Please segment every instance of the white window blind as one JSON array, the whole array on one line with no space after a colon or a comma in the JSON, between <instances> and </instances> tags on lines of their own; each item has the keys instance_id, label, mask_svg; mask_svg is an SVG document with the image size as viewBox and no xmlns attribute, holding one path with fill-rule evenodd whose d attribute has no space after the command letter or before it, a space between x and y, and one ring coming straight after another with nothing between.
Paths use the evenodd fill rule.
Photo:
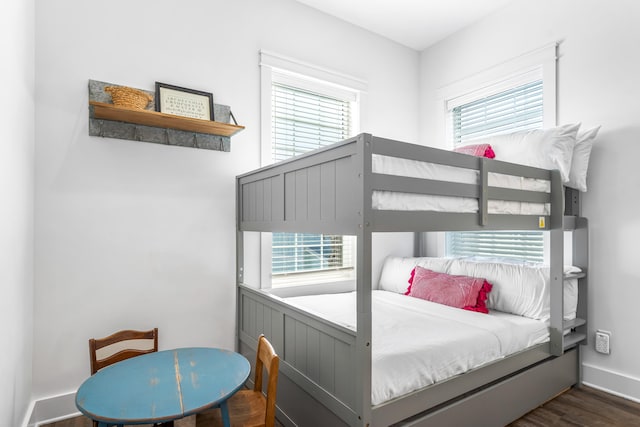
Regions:
<instances>
[{"instance_id":1,"label":"white window blind","mask_svg":"<svg viewBox=\"0 0 640 427\"><path fill-rule=\"evenodd\" d=\"M542 128L544 123L543 92L543 80L538 80L455 107L451 110L454 146L463 145L477 138L523 130ZM536 262L544 262L544 234L538 231L484 231L480 232L446 232L445 252L449 256L482 256L511 258Z\"/></svg>"},{"instance_id":2,"label":"white window blind","mask_svg":"<svg viewBox=\"0 0 640 427\"><path fill-rule=\"evenodd\" d=\"M272 157L275 162L346 139L351 133L351 101L280 83L272 83L272 133ZM353 268L353 240L349 237L303 233L273 233L272 246L272 276L280 276L295 273L345 269Z\"/></svg>"},{"instance_id":3,"label":"white window blind","mask_svg":"<svg viewBox=\"0 0 640 427\"><path fill-rule=\"evenodd\" d=\"M458 146L477 138L531 129L541 128L543 124L543 81L539 80L453 108L452 112L453 124L454 146Z\"/></svg>"},{"instance_id":4,"label":"white window blind","mask_svg":"<svg viewBox=\"0 0 640 427\"><path fill-rule=\"evenodd\" d=\"M272 274L283 274L347 268L353 267L351 245L345 245L343 236L301 233L274 233L272 245Z\"/></svg>"},{"instance_id":5,"label":"white window blind","mask_svg":"<svg viewBox=\"0 0 640 427\"><path fill-rule=\"evenodd\" d=\"M278 161L343 140L350 135L351 125L351 109L350 102L285 85L274 83L272 87L272 140L273 160Z\"/></svg>"},{"instance_id":6,"label":"white window blind","mask_svg":"<svg viewBox=\"0 0 640 427\"><path fill-rule=\"evenodd\" d=\"M498 231L486 232L482 231L480 232L451 232L447 233L447 254L451 256L477 256L509 258L534 262L543 262L544 256L544 248L543 233L536 231L522 231L520 232Z\"/></svg>"}]
</instances>

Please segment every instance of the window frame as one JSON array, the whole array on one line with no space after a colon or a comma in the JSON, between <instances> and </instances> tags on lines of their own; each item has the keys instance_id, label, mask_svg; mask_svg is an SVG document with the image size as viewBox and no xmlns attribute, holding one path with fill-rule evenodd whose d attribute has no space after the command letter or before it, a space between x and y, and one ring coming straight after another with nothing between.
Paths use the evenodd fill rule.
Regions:
<instances>
[{"instance_id":1,"label":"window frame","mask_svg":"<svg viewBox=\"0 0 640 427\"><path fill-rule=\"evenodd\" d=\"M261 49L260 54L261 94L261 152L260 159L262 167L273 163L272 154L271 126L272 122L272 84L277 83L294 87L332 97L348 100L351 104L351 136L359 133L361 112L363 108L363 101L367 88L367 82L345 74ZM260 233L260 281L262 289L280 288L309 287L316 285L321 281L331 281L335 283L351 282L355 276L354 268L341 270L334 270L303 273L291 273L291 280L278 280L275 287L272 275L272 233ZM354 258L353 263L355 268L355 241L347 243L351 246L349 256ZM355 236L343 236L349 239L355 240ZM303 276L307 280L300 280Z\"/></svg>"},{"instance_id":2,"label":"window frame","mask_svg":"<svg viewBox=\"0 0 640 427\"><path fill-rule=\"evenodd\" d=\"M447 116L450 108L479 99L490 94L506 90L516 82L526 83L532 72L541 73L544 87L544 128L556 126L557 95L557 74L556 70L557 54L557 43L551 43L463 79L441 88L437 92L437 123L441 123L436 128L436 141L442 141L442 148L449 148L452 140L451 130L448 126Z\"/></svg>"},{"instance_id":3,"label":"window frame","mask_svg":"<svg viewBox=\"0 0 640 427\"><path fill-rule=\"evenodd\" d=\"M453 149L454 141L451 110L456 107L541 79L543 83L543 128L555 127L557 122L557 57L558 43L554 42L497 65L439 89L437 93L437 122L441 124L436 129L437 141L442 141L444 149ZM446 232L428 233L435 241L435 245L427 244L427 254L434 256L445 256L446 248ZM543 233L544 248L543 252L544 262L549 262L549 238L548 233Z\"/></svg>"}]
</instances>

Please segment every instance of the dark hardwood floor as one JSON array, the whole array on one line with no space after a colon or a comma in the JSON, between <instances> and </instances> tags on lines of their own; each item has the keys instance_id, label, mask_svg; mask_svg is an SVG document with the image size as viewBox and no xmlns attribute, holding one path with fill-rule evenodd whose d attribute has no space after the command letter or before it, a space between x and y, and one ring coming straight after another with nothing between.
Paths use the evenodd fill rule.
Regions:
<instances>
[{"instance_id":1,"label":"dark hardwood floor","mask_svg":"<svg viewBox=\"0 0 640 427\"><path fill-rule=\"evenodd\" d=\"M625 427L640 426L640 403L635 402L588 387L581 387L573 388L550 401L509 425L509 427L537 427L560 426L611 427L615 426Z\"/></svg>"},{"instance_id":2,"label":"dark hardwood floor","mask_svg":"<svg viewBox=\"0 0 640 427\"><path fill-rule=\"evenodd\" d=\"M593 427L625 427L640 426L640 403L631 401L587 387L583 386L570 389L509 425L508 427L557 427L570 426ZM86 417L77 417L41 426L42 427L91 427L91 423ZM176 427L193 427L192 419L185 422L176 422ZM206 427L206 420L201 418L195 427ZM481 425L476 422L472 422L470 426Z\"/></svg>"}]
</instances>

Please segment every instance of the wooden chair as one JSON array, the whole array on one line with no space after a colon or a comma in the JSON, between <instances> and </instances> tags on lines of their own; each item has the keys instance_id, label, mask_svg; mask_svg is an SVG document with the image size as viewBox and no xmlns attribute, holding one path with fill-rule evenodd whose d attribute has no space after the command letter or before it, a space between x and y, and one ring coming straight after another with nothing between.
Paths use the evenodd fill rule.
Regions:
<instances>
[{"instance_id":1,"label":"wooden chair","mask_svg":"<svg viewBox=\"0 0 640 427\"><path fill-rule=\"evenodd\" d=\"M275 427L276 394L279 366L279 358L272 346L264 336L260 334L256 356L254 386L252 390L241 389L227 401L231 427ZM220 408L198 415L198 425L201 421L208 426L223 426ZM263 378L263 367L267 369L268 380L265 398L262 390Z\"/></svg>"},{"instance_id":2,"label":"wooden chair","mask_svg":"<svg viewBox=\"0 0 640 427\"><path fill-rule=\"evenodd\" d=\"M146 331L122 330L104 338L92 339L89 340L89 346L91 366L91 375L93 375L99 370L114 363L144 354L158 351L158 328L152 330ZM98 352L107 354L98 356Z\"/></svg>"},{"instance_id":3,"label":"wooden chair","mask_svg":"<svg viewBox=\"0 0 640 427\"><path fill-rule=\"evenodd\" d=\"M158 328L147 331L123 330L103 338L93 339L89 339L89 344L91 375L93 375L101 369L117 362L141 355L158 351ZM97 422L93 420L93 426L97 427Z\"/></svg>"}]
</instances>

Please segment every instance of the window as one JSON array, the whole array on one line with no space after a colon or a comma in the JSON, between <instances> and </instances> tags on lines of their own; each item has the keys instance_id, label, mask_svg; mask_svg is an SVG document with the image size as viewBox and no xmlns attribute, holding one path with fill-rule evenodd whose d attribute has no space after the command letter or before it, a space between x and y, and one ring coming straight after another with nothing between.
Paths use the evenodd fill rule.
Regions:
<instances>
[{"instance_id":1,"label":"window","mask_svg":"<svg viewBox=\"0 0 640 427\"><path fill-rule=\"evenodd\" d=\"M269 98L268 106L263 98L263 119L269 124L268 129L263 126L263 141L268 138L269 144L262 149L270 154L267 159L263 154L263 163L277 162L345 139L355 134L358 126L359 92L328 81L317 78L318 74L328 75L330 80L335 80L335 74L263 52L261 53L263 69L263 97ZM263 279L270 275L271 286L284 286L299 285L351 278L354 271L355 237L302 233L272 233L269 247L263 243L263 250L271 253L270 260L262 259L270 264L268 270L263 264ZM297 70L304 69L310 74L289 71L293 68ZM283 60L287 65L284 69L271 64L282 65ZM264 93L267 85L269 94Z\"/></svg>"},{"instance_id":2,"label":"window","mask_svg":"<svg viewBox=\"0 0 640 427\"><path fill-rule=\"evenodd\" d=\"M470 140L489 136L543 127L543 83L541 79L456 107L452 109L453 135L454 147L462 145Z\"/></svg>"},{"instance_id":3,"label":"window","mask_svg":"<svg viewBox=\"0 0 640 427\"><path fill-rule=\"evenodd\" d=\"M502 231L482 232L448 232L446 238L446 254L449 256L476 256L510 258L535 262L543 262L544 258L544 237L543 232L531 231L514 232Z\"/></svg>"},{"instance_id":4,"label":"window","mask_svg":"<svg viewBox=\"0 0 640 427\"><path fill-rule=\"evenodd\" d=\"M340 141L347 138L352 134L351 115L351 102L347 99L342 99L287 85L275 82L272 85L272 110L271 137L272 159L275 162Z\"/></svg>"},{"instance_id":5,"label":"window","mask_svg":"<svg viewBox=\"0 0 640 427\"><path fill-rule=\"evenodd\" d=\"M347 268L353 268L352 250L348 242L348 237L305 233L274 233L272 244L272 275Z\"/></svg>"},{"instance_id":6,"label":"window","mask_svg":"<svg viewBox=\"0 0 640 427\"><path fill-rule=\"evenodd\" d=\"M451 145L455 147L469 142L474 139L517 131L540 128L555 125L555 44L539 50L514 62L489 71L492 78L509 68L516 68L524 62L529 62L525 70L510 75L510 77L495 80L490 84L480 83L485 76L466 84L466 93L445 99L449 128L447 132ZM448 256L482 256L510 258L535 262L543 262L545 258L545 233L536 231L483 231L479 232L451 232L445 233L444 253ZM468 89L474 84L478 86L477 90ZM449 88L455 92L461 88Z\"/></svg>"},{"instance_id":7,"label":"window","mask_svg":"<svg viewBox=\"0 0 640 427\"><path fill-rule=\"evenodd\" d=\"M543 124L543 82L538 80L453 108L451 112L454 146L462 145L472 139L522 130L541 128ZM525 232L483 231L481 232L446 232L446 247L445 252L447 256L482 256L514 258L541 263L544 259L544 232L534 231Z\"/></svg>"},{"instance_id":8,"label":"window","mask_svg":"<svg viewBox=\"0 0 640 427\"><path fill-rule=\"evenodd\" d=\"M351 104L348 100L325 95L289 85L272 82L272 119L271 144L273 161L278 161L343 140L351 135ZM348 237L301 233L274 233L272 243L272 275L276 282L282 282L285 275L304 272L353 268L352 250Z\"/></svg>"}]
</instances>

